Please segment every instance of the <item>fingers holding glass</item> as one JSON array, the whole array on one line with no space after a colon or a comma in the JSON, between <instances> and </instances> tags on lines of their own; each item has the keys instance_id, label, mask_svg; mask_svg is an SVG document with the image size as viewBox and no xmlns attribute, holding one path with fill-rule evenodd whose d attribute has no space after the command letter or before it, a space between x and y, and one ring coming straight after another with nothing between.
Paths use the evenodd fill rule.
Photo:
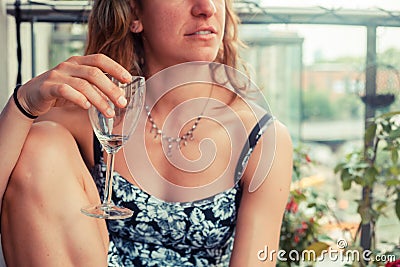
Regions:
<instances>
[{"instance_id":1,"label":"fingers holding glass","mask_svg":"<svg viewBox=\"0 0 400 267\"><path fill-rule=\"evenodd\" d=\"M111 80L99 67L72 64L69 62L65 62L57 67L56 71L60 71L68 73L69 77L67 79L66 83L77 90L81 92L88 98L91 103L101 110L104 111L99 104L105 104L105 102L101 100L100 95L107 98L119 107L125 106L127 102L123 92L116 83ZM123 81L116 78L112 78L114 79L123 82ZM113 76L112 72L108 75ZM125 80L131 81L131 78ZM98 90L93 90L94 88Z\"/></svg>"},{"instance_id":2,"label":"fingers holding glass","mask_svg":"<svg viewBox=\"0 0 400 267\"><path fill-rule=\"evenodd\" d=\"M78 74L83 74L88 77L93 76L100 75L100 72L105 73L109 73L113 77L119 81L123 83L127 83L131 82L132 78L131 74L124 68L119 64L110 58L102 54L91 54L93 55L82 56L84 57L76 56L72 57L65 62L72 63L76 65L81 65L93 67L101 71L96 73L95 70L86 69L87 72L78 67Z\"/></svg>"},{"instance_id":3,"label":"fingers holding glass","mask_svg":"<svg viewBox=\"0 0 400 267\"><path fill-rule=\"evenodd\" d=\"M108 72L122 82L129 82L132 78L128 71L111 59L103 55L90 55L88 56L75 56L59 64L54 68L34 78L22 86L19 90L19 99L23 106L33 114L38 115L42 115L49 111L51 107L66 105L73 103L87 110L92 104L104 114L110 117L115 116L107 101L109 98L117 107L123 107L127 102L120 88L103 73Z\"/></svg>"}]
</instances>

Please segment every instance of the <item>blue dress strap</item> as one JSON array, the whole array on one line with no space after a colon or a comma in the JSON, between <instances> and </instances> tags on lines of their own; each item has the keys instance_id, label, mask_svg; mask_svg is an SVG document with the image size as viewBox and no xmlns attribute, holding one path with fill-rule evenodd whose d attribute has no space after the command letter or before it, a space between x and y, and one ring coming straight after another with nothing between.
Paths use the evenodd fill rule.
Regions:
<instances>
[{"instance_id":1,"label":"blue dress strap","mask_svg":"<svg viewBox=\"0 0 400 267\"><path fill-rule=\"evenodd\" d=\"M244 170L247 165L249 157L257 144L262 135L270 124L271 123L273 122L274 118L272 115L267 113L268 114L263 115L263 116L254 127L250 133L247 142L246 141L242 150L236 166L235 175L235 183L239 181L241 179Z\"/></svg>"}]
</instances>

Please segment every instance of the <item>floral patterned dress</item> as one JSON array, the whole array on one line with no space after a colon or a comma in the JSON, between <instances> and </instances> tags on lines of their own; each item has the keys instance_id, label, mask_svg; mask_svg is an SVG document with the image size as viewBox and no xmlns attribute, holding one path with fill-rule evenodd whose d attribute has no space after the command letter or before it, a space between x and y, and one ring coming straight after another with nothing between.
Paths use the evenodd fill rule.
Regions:
<instances>
[{"instance_id":1,"label":"floral patterned dress","mask_svg":"<svg viewBox=\"0 0 400 267\"><path fill-rule=\"evenodd\" d=\"M118 267L139 266L158 266L167 267L190 266L223 267L228 266L233 245L237 216L242 190L238 181L232 188L205 199L193 202L167 202L150 195L138 187L130 183L115 172L113 188L114 192L112 200L115 204L129 208L134 212L133 217L123 220L108 220L107 225L110 238L108 257L108 266ZM272 117L266 114L254 128L249 137L249 141L242 151L236 173L239 178L255 145L264 132ZM92 173L101 196L103 195L106 167L101 156L101 147L95 138L95 157L96 165Z\"/></svg>"}]
</instances>

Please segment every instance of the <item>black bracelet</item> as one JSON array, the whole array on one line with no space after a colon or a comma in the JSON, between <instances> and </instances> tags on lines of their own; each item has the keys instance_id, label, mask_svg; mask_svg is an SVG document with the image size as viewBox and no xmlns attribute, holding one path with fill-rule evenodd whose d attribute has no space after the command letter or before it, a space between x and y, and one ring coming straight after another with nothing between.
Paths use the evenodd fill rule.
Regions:
<instances>
[{"instance_id":1,"label":"black bracelet","mask_svg":"<svg viewBox=\"0 0 400 267\"><path fill-rule=\"evenodd\" d=\"M17 93L19 89L21 86L21 84L18 84L15 88L13 94L13 98L16 105L21 112L27 117L31 119L35 119L39 117L31 114L24 109L19 102L17 97Z\"/></svg>"}]
</instances>

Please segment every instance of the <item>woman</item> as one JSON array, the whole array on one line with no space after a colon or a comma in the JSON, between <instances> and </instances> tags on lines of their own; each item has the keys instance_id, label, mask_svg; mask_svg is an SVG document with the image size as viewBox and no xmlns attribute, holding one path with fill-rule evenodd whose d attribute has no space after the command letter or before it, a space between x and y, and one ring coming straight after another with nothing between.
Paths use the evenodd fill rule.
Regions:
<instances>
[{"instance_id":1,"label":"woman","mask_svg":"<svg viewBox=\"0 0 400 267\"><path fill-rule=\"evenodd\" d=\"M181 204L156 198L141 188L134 173L130 171L123 154L119 152L116 157L117 184L129 187L128 193L141 197L125 203L136 212L131 219L106 222L85 216L80 213L80 208L101 201L94 181L102 188L101 169L105 167L102 157L94 157L98 151L86 110L91 104L112 118L113 113L100 94L106 94L116 105L124 106L126 102L121 93L104 75L104 71L123 82L129 82L131 75L143 75L149 80L161 71L178 64L195 61L219 62L237 68L237 21L232 11L232 0L126 0L122 1L98 0L94 5L89 23L87 56L73 57L21 86L16 93L16 99L11 98L1 114L0 148L4 156L0 158L2 190L7 186L3 201L1 223L4 255L9 266L119 266L274 266L276 258L261 262L256 255L267 246L269 250L277 250L281 221L288 194L291 174L291 143L286 128L275 120L274 127L267 127L259 142L251 141L252 145L244 153L249 157L240 181L228 189L206 199ZM229 138L214 121L206 117L194 125L193 121L184 125L180 132L181 137L194 126L194 139L171 153L181 153L190 159L199 158L198 141L210 137L218 150L215 159L207 169L194 173L183 170L169 163L168 156L164 156L161 138L154 138L153 128L160 129L169 112L177 105L196 98L215 99L237 114L248 136L255 131L258 121L245 101L225 89L216 90L195 85L191 90L176 90L170 94L166 94L151 108L143 121L145 149L152 165L162 177L179 186L203 186L216 180L229 164L224 157ZM200 241L201 233L217 232L218 239L211 244ZM213 209L217 200L228 201L229 214ZM273 162L269 172L258 172L259 161ZM254 179L264 181L250 191ZM164 213L150 213L151 208L160 210ZM33 124L33 116L40 116Z\"/></svg>"}]
</instances>

